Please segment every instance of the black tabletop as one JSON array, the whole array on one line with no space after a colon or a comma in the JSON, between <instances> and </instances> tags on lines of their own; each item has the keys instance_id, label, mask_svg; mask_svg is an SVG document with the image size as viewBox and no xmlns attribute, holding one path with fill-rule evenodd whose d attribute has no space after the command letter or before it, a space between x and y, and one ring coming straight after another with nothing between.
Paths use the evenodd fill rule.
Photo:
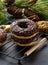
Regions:
<instances>
[{"instance_id":1,"label":"black tabletop","mask_svg":"<svg viewBox=\"0 0 48 65\"><path fill-rule=\"evenodd\" d=\"M0 65L48 65L48 46L45 47L35 54L30 54L32 55L27 58L24 58L21 62L21 64L18 64L18 61L13 59L6 56L1 56L1 53L0 56Z\"/></svg>"},{"instance_id":2,"label":"black tabletop","mask_svg":"<svg viewBox=\"0 0 48 65\"><path fill-rule=\"evenodd\" d=\"M28 57L24 58L20 61L20 63L18 62L19 61L12 58L2 54L0 54L0 65L48 65L48 45L46 45L40 49L38 49ZM20 49L23 49L21 47L17 47L16 45L13 45L13 43L12 42L8 42L8 44L2 47L2 49L0 48L0 53L2 51L3 48L3 53L10 54L10 56L13 56L16 57L16 53L17 53L17 51L19 51ZM48 39L46 43L48 43ZM11 47L10 45L12 45ZM20 48L18 49L18 48ZM10 47L9 46L10 46ZM8 48L9 48L9 49ZM6 51L5 51L6 50ZM12 51L12 52L11 52Z\"/></svg>"}]
</instances>

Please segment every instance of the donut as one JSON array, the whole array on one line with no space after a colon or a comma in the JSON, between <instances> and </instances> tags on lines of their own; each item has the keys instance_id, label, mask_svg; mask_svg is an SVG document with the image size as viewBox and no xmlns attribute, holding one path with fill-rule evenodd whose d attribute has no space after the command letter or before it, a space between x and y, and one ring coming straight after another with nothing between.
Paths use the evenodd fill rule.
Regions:
<instances>
[{"instance_id":1,"label":"donut","mask_svg":"<svg viewBox=\"0 0 48 65\"><path fill-rule=\"evenodd\" d=\"M5 41L7 36L6 31L0 28L0 45L2 45Z\"/></svg>"},{"instance_id":2,"label":"donut","mask_svg":"<svg viewBox=\"0 0 48 65\"><path fill-rule=\"evenodd\" d=\"M11 6L7 8L7 12L12 15L16 18L22 18L22 9L12 5L13 6Z\"/></svg>"},{"instance_id":3,"label":"donut","mask_svg":"<svg viewBox=\"0 0 48 65\"><path fill-rule=\"evenodd\" d=\"M10 26L11 36L14 42L15 43L21 46L29 46L33 44L31 42L37 41L36 40L38 36L38 32L39 33L36 25L35 22L31 21L33 20L25 19L19 19L21 20L17 20L13 22Z\"/></svg>"},{"instance_id":4,"label":"donut","mask_svg":"<svg viewBox=\"0 0 48 65\"><path fill-rule=\"evenodd\" d=\"M24 12L24 15L29 19L35 22L39 21L39 16L34 12L30 9L28 8L26 8Z\"/></svg>"}]
</instances>

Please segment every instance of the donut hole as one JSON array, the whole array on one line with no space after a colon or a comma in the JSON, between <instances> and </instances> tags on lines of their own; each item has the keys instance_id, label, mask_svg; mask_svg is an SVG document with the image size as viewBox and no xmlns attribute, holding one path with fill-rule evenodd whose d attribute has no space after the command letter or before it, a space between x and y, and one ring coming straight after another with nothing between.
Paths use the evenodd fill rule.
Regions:
<instances>
[{"instance_id":1,"label":"donut hole","mask_svg":"<svg viewBox=\"0 0 48 65\"><path fill-rule=\"evenodd\" d=\"M21 28L27 28L27 22L22 22L18 23L18 26Z\"/></svg>"}]
</instances>

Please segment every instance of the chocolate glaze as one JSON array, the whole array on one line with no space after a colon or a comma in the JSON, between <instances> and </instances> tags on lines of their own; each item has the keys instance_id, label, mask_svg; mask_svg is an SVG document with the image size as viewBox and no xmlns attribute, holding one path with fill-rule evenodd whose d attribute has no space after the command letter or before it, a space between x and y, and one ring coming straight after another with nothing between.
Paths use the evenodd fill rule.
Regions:
<instances>
[{"instance_id":1,"label":"chocolate glaze","mask_svg":"<svg viewBox=\"0 0 48 65\"><path fill-rule=\"evenodd\" d=\"M0 29L0 43L3 43L6 39L6 35L7 37L6 31L5 31L2 29Z\"/></svg>"},{"instance_id":2,"label":"chocolate glaze","mask_svg":"<svg viewBox=\"0 0 48 65\"><path fill-rule=\"evenodd\" d=\"M11 36L11 37L14 41L19 43L22 44L28 44L37 40L38 36L37 34L35 37L28 39L19 39L15 37L12 35Z\"/></svg>"},{"instance_id":3,"label":"chocolate glaze","mask_svg":"<svg viewBox=\"0 0 48 65\"><path fill-rule=\"evenodd\" d=\"M31 10L27 8L26 8L24 12L25 16L31 20L35 21L33 22L39 21L39 16Z\"/></svg>"},{"instance_id":4,"label":"chocolate glaze","mask_svg":"<svg viewBox=\"0 0 48 65\"><path fill-rule=\"evenodd\" d=\"M8 7L7 12L17 18L21 18L22 16L22 9L12 5L13 6Z\"/></svg>"},{"instance_id":5,"label":"chocolate glaze","mask_svg":"<svg viewBox=\"0 0 48 65\"><path fill-rule=\"evenodd\" d=\"M35 22L32 21L27 19L20 19L22 20L17 20L12 23L10 28L11 32L15 34L15 35L22 36L26 36L24 37L29 36L30 36L37 32L38 32L37 26L36 26Z\"/></svg>"}]
</instances>

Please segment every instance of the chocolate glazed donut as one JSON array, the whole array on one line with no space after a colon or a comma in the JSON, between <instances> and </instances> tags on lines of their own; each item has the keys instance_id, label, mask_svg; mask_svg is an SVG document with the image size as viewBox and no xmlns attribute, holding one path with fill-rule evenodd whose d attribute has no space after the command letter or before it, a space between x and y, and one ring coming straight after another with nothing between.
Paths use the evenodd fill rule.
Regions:
<instances>
[{"instance_id":1,"label":"chocolate glazed donut","mask_svg":"<svg viewBox=\"0 0 48 65\"><path fill-rule=\"evenodd\" d=\"M6 31L0 28L0 45L2 45L5 41L7 37Z\"/></svg>"},{"instance_id":2,"label":"chocolate glazed donut","mask_svg":"<svg viewBox=\"0 0 48 65\"><path fill-rule=\"evenodd\" d=\"M22 9L12 5L13 6L11 6L7 8L7 12L12 15L16 18L22 18Z\"/></svg>"},{"instance_id":3,"label":"chocolate glazed donut","mask_svg":"<svg viewBox=\"0 0 48 65\"><path fill-rule=\"evenodd\" d=\"M38 35L38 30L36 25L33 21L26 19L19 19L21 20L17 20L11 24L10 31L11 29L11 36L13 40L13 41L18 43L18 45L23 46L27 46L25 45L29 46L31 42L32 42L36 40Z\"/></svg>"},{"instance_id":4,"label":"chocolate glazed donut","mask_svg":"<svg viewBox=\"0 0 48 65\"><path fill-rule=\"evenodd\" d=\"M35 22L36 22L40 20L38 15L30 9L28 8L26 8L24 12L24 15L29 19Z\"/></svg>"}]
</instances>

